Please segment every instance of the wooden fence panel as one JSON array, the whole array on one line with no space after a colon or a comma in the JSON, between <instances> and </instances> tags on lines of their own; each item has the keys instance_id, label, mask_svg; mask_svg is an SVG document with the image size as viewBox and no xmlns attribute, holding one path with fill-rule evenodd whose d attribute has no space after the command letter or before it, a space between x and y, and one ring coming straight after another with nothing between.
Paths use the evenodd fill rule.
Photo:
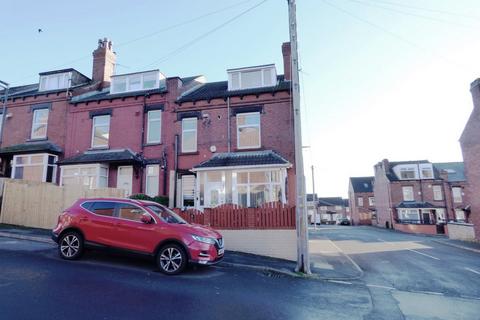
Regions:
<instances>
[{"instance_id":1,"label":"wooden fence panel","mask_svg":"<svg viewBox=\"0 0 480 320\"><path fill-rule=\"evenodd\" d=\"M120 189L106 188L89 190L81 186L68 186L62 187L49 183L36 182L21 180L14 180L8 179L4 181L2 202L2 206L0 216L0 223L48 229L53 228L57 222L58 215L73 204L78 198L111 197L124 197L124 191Z\"/></svg>"}]
</instances>

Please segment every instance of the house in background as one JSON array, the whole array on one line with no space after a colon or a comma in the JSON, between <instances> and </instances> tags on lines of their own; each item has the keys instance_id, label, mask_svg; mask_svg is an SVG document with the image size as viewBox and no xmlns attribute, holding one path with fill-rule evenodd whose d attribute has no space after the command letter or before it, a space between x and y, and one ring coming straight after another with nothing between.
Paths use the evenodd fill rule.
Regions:
<instances>
[{"instance_id":1,"label":"house in background","mask_svg":"<svg viewBox=\"0 0 480 320\"><path fill-rule=\"evenodd\" d=\"M318 197L316 193L314 194L307 194L306 196L307 214L308 220L310 224L314 224L315 223L320 224L321 222L320 216L318 212Z\"/></svg>"},{"instance_id":2,"label":"house in background","mask_svg":"<svg viewBox=\"0 0 480 320\"><path fill-rule=\"evenodd\" d=\"M175 171L171 171L170 200L178 207L194 206L199 209L213 207L224 204L233 204L245 207L257 207L269 202L280 202L295 205L295 184L294 131L291 99L290 56L290 43L284 43L282 47L285 75L279 75L274 64L232 69L226 71L226 81L208 82L181 95L176 102L173 126L175 134Z\"/></svg>"},{"instance_id":3,"label":"house in background","mask_svg":"<svg viewBox=\"0 0 480 320\"><path fill-rule=\"evenodd\" d=\"M467 122L460 138L460 142L465 166L465 172L467 180L466 188L465 188L468 200L467 205L468 221L473 224L474 232L474 237L478 240L480 240L480 160L480 79L476 79L471 85L471 92L474 106L470 116Z\"/></svg>"},{"instance_id":4,"label":"house in background","mask_svg":"<svg viewBox=\"0 0 480 320\"><path fill-rule=\"evenodd\" d=\"M436 165L426 160L412 161L390 162L386 159L375 165L375 175L374 192L376 212L376 218L372 223L378 226L396 229L407 232L431 234L444 233L443 224L450 220L455 221L463 221L467 219L464 213L465 205L464 191L465 181L463 177L463 165L459 163L443 163Z\"/></svg>"},{"instance_id":5,"label":"house in background","mask_svg":"<svg viewBox=\"0 0 480 320\"><path fill-rule=\"evenodd\" d=\"M65 69L39 73L38 83L10 88L7 103L5 115L0 109L0 126L4 119L0 148L0 176L33 181L58 183L59 174L57 168L56 162L64 157L66 145L67 115L70 97L79 94L91 83L90 79L74 69ZM4 91L0 91L0 96L4 96Z\"/></svg>"},{"instance_id":6,"label":"house in background","mask_svg":"<svg viewBox=\"0 0 480 320\"><path fill-rule=\"evenodd\" d=\"M350 210L348 203L348 199L343 199L340 197L318 197L318 211L320 215L322 223L329 224L335 224L338 219L345 218L349 218Z\"/></svg>"},{"instance_id":7,"label":"house in background","mask_svg":"<svg viewBox=\"0 0 480 320\"><path fill-rule=\"evenodd\" d=\"M373 187L374 177L351 177L349 180L349 200L351 216L351 220L353 225L372 225L372 216L375 212L375 200L374 196Z\"/></svg>"}]
</instances>

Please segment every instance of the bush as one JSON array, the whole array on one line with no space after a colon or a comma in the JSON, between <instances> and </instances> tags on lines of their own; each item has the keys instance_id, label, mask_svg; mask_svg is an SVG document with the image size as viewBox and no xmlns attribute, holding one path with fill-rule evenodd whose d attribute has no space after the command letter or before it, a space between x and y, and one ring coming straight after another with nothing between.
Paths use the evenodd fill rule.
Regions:
<instances>
[{"instance_id":1,"label":"bush","mask_svg":"<svg viewBox=\"0 0 480 320\"><path fill-rule=\"evenodd\" d=\"M168 206L169 200L170 199L166 196L160 196L151 197L147 195L143 194L134 194L129 197L130 199L143 200L151 201L156 202L163 205Z\"/></svg>"}]
</instances>

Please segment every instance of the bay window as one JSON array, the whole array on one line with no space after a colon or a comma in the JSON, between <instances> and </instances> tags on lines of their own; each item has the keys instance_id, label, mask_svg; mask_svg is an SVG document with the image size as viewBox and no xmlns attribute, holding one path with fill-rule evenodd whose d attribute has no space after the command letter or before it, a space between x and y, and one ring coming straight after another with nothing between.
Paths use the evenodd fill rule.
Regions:
<instances>
[{"instance_id":1,"label":"bay window","mask_svg":"<svg viewBox=\"0 0 480 320\"><path fill-rule=\"evenodd\" d=\"M399 212L399 219L401 220L416 221L420 222L420 218L419 211L418 209L400 209Z\"/></svg>"},{"instance_id":2,"label":"bay window","mask_svg":"<svg viewBox=\"0 0 480 320\"><path fill-rule=\"evenodd\" d=\"M48 154L37 154L15 155L12 162L12 171L11 178L16 179L22 179L31 181L48 182L56 183L56 162L59 158L55 155Z\"/></svg>"},{"instance_id":3,"label":"bay window","mask_svg":"<svg viewBox=\"0 0 480 320\"><path fill-rule=\"evenodd\" d=\"M100 188L104 188L108 187L108 165L96 163L95 164L77 165L67 165L61 167L61 186L76 185L81 185L87 187L91 189Z\"/></svg>"}]
</instances>

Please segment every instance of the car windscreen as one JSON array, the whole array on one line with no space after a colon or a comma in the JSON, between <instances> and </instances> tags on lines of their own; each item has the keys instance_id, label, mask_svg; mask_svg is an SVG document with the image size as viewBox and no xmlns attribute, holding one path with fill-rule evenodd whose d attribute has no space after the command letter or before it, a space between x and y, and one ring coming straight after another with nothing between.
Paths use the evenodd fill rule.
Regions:
<instances>
[{"instance_id":1,"label":"car windscreen","mask_svg":"<svg viewBox=\"0 0 480 320\"><path fill-rule=\"evenodd\" d=\"M167 223L178 224L186 224L187 222L174 212L164 207L157 205L148 205L147 208L149 209L159 216L161 220Z\"/></svg>"}]
</instances>

